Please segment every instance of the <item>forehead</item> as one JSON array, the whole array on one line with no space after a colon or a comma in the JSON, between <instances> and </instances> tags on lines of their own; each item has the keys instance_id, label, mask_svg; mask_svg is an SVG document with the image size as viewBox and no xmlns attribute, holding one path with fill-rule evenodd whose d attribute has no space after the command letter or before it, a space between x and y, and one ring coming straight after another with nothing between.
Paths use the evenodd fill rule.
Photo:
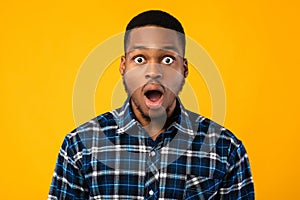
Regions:
<instances>
[{"instance_id":1,"label":"forehead","mask_svg":"<svg viewBox=\"0 0 300 200\"><path fill-rule=\"evenodd\" d=\"M182 41L181 43L180 34L182 34L174 30L164 28L155 26L146 26L144 27L136 28L131 30L128 38L126 51L127 53L133 51L137 49L152 49L165 50L174 51L178 54L182 55L184 47Z\"/></svg>"}]
</instances>

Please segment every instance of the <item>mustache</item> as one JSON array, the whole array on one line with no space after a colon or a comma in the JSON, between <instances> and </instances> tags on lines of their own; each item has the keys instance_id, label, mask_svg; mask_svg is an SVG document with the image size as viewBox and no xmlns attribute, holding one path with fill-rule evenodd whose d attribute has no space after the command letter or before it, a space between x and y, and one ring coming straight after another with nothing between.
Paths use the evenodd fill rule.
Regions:
<instances>
[{"instance_id":1,"label":"mustache","mask_svg":"<svg viewBox=\"0 0 300 200\"><path fill-rule=\"evenodd\" d=\"M148 80L142 87L142 89L143 91L145 87L149 85L156 85L160 86L163 90L164 92L165 90L165 85L161 82L159 80L153 79Z\"/></svg>"},{"instance_id":2,"label":"mustache","mask_svg":"<svg viewBox=\"0 0 300 200\"><path fill-rule=\"evenodd\" d=\"M137 89L145 90L143 89L149 85L153 84L157 85L162 88L163 91L166 92L168 90L177 95L181 92L185 83L185 79L183 78L178 86L173 86L173 87L164 80L154 79L156 78L145 79L138 83L140 84L136 85L133 85L133 88L130 82L128 83L124 75L122 78L122 80L124 87L125 90L128 95L132 95ZM172 80L171 81L172 83ZM174 87L176 88L173 88Z\"/></svg>"}]
</instances>

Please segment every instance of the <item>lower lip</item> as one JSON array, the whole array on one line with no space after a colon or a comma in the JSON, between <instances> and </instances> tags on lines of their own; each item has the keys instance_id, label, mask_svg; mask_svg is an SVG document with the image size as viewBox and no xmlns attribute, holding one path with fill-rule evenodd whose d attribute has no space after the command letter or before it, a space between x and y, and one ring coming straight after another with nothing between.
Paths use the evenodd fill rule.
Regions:
<instances>
[{"instance_id":1,"label":"lower lip","mask_svg":"<svg viewBox=\"0 0 300 200\"><path fill-rule=\"evenodd\" d=\"M144 95L145 101L145 103L148 108L153 109L157 109L161 107L162 105L163 95L162 95L159 100L158 100L154 102L150 100L145 96Z\"/></svg>"}]
</instances>

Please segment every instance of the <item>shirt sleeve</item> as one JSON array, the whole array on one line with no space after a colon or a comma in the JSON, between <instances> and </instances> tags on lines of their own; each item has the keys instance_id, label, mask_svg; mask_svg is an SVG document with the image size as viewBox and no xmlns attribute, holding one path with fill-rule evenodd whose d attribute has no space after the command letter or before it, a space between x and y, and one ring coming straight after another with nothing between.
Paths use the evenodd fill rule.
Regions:
<instances>
[{"instance_id":1,"label":"shirt sleeve","mask_svg":"<svg viewBox=\"0 0 300 200\"><path fill-rule=\"evenodd\" d=\"M61 199L65 200L70 199L75 200L84 199L88 199L88 189L84 177L81 172L81 170L77 163L79 161L73 161L76 154L80 154L79 152L75 153L77 148L75 146L76 142L72 143L68 136L64 140L64 141L60 150L56 164L55 171L54 171L49 193L48 196L48 200L54 200Z\"/></svg>"},{"instance_id":2,"label":"shirt sleeve","mask_svg":"<svg viewBox=\"0 0 300 200\"><path fill-rule=\"evenodd\" d=\"M219 188L220 199L228 200L233 199L254 200L254 187L252 175L250 169L250 165L248 157L245 149L242 143L230 154L229 161L230 166L227 173L224 178L220 190Z\"/></svg>"}]
</instances>

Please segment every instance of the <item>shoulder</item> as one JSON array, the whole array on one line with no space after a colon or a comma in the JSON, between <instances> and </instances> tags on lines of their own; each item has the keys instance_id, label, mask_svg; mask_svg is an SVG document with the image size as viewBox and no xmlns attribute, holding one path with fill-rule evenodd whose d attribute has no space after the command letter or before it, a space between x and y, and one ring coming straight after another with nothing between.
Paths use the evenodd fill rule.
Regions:
<instances>
[{"instance_id":1,"label":"shoulder","mask_svg":"<svg viewBox=\"0 0 300 200\"><path fill-rule=\"evenodd\" d=\"M201 115L194 113L190 111L186 110L182 114L185 112L186 117L186 121L190 123L193 128L193 136L191 140L190 153L193 157L192 162L197 163L202 163L206 168L211 170L211 172L202 169L200 164L201 169L196 173L207 176L211 176L220 178L224 176L228 171L230 169L247 158L246 152L244 147L241 141L229 130L222 125L216 122Z\"/></svg>"},{"instance_id":2,"label":"shoulder","mask_svg":"<svg viewBox=\"0 0 300 200\"><path fill-rule=\"evenodd\" d=\"M194 130L193 131L195 135L195 139L199 138L198 139L201 144L202 148L202 149L207 147L207 148L211 149L213 148L222 149L222 152L227 151L226 155L243 145L241 140L238 139L235 134L228 129L216 122L210 119L196 113L186 110L186 114L190 120Z\"/></svg>"},{"instance_id":3,"label":"shoulder","mask_svg":"<svg viewBox=\"0 0 300 200\"><path fill-rule=\"evenodd\" d=\"M70 132L65 137L64 143L70 148L75 148L78 150L84 148L91 146L86 144L92 144L96 138L102 138L100 137L108 131L113 132L117 129L116 119L112 113L113 112L107 112L102 114L101 114L94 118L77 127Z\"/></svg>"}]
</instances>

